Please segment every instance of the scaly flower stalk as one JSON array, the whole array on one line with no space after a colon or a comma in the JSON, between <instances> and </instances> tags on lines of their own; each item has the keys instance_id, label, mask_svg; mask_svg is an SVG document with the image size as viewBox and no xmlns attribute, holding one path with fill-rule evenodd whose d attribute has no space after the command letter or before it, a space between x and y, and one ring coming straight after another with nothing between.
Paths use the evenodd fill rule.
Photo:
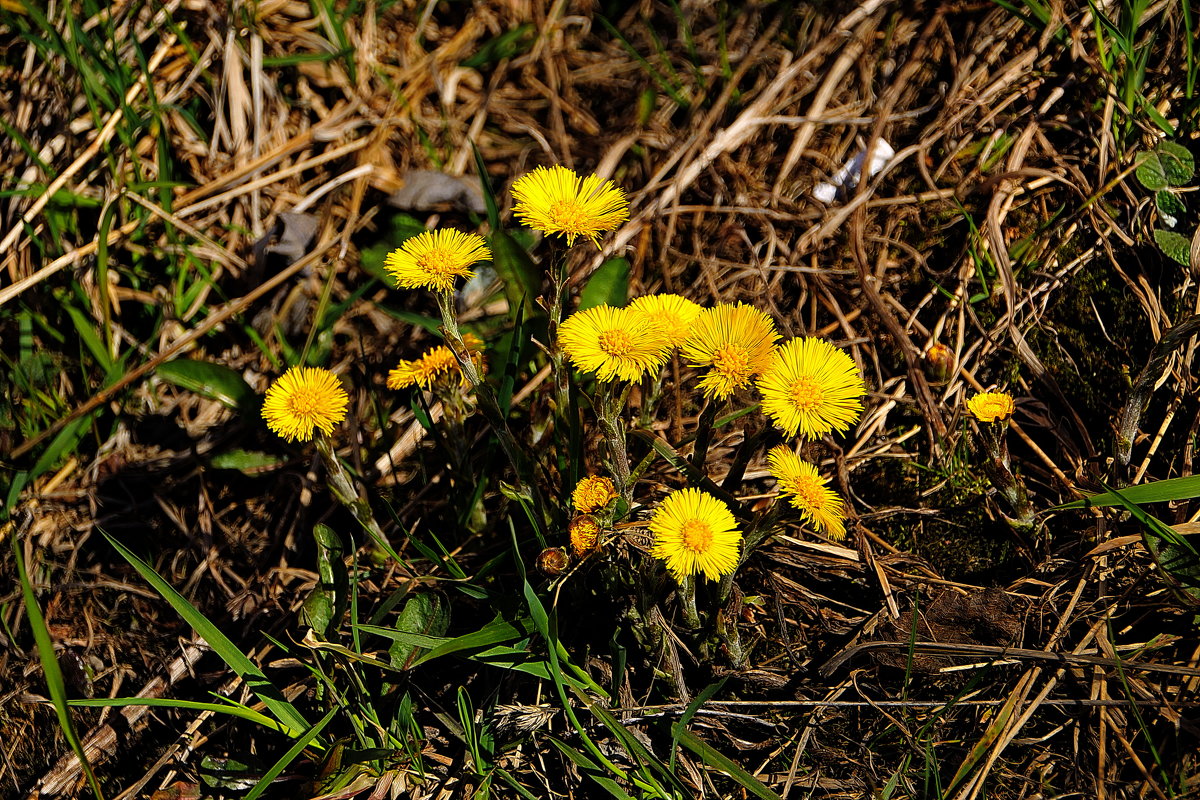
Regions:
<instances>
[{"instance_id":1,"label":"scaly flower stalk","mask_svg":"<svg viewBox=\"0 0 1200 800\"><path fill-rule=\"evenodd\" d=\"M1036 528L1036 513L1030 501L1024 483L1012 472L1007 443L1008 422L1014 409L1013 397L1003 392L986 392L973 397L967 402L968 409L978 422L979 433L977 441L985 455L983 467L990 481L1013 509L1014 517L1005 517L1010 525L1019 531L1030 532Z\"/></svg>"}]
</instances>

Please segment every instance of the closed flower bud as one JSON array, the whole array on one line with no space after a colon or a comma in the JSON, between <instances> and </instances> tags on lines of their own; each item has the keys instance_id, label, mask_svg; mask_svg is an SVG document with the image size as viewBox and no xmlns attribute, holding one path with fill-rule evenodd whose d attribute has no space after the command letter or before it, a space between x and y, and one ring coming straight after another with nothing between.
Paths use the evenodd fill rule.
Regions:
<instances>
[{"instance_id":1,"label":"closed flower bud","mask_svg":"<svg viewBox=\"0 0 1200 800\"><path fill-rule=\"evenodd\" d=\"M549 577L558 577L566 571L570 562L569 556L564 548L559 547L544 549L536 558L536 567L543 574Z\"/></svg>"}]
</instances>

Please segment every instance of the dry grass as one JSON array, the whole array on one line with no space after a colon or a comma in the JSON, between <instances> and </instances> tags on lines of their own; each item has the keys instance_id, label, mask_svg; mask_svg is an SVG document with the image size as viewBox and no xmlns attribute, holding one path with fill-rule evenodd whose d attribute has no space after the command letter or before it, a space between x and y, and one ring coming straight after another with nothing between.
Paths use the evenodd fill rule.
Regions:
<instances>
[{"instance_id":1,"label":"dry grass","mask_svg":"<svg viewBox=\"0 0 1200 800\"><path fill-rule=\"evenodd\" d=\"M355 10L282 0L243 4L122 2L78 21L78 36L110 49L64 51L16 36L36 15L6 8L0 118L23 138L0 141L0 336L10 388L0 412L0 474L17 483L38 466L0 537L19 540L64 664L78 662L75 692L196 698L241 687L94 533L97 525L155 558L159 571L307 701L317 692L311 677L260 634L295 643L299 605L313 583L311 525L348 523L322 491L312 459L271 442L256 421L153 376L159 365L185 355L232 366L259 391L315 326L330 367L357 387L345 451L394 515L395 542L450 523L444 469L409 406L378 403L385 371L432 340L391 311L432 314L433 304L374 285L363 253L387 244L392 195L418 169L472 176L474 141L497 187L538 164L560 163L611 177L631 194L631 219L604 247L571 263L578 283L612 253L629 258L633 292L672 291L701 302L753 300L789 335L817 332L848 348L872 388L865 417L851 435L813 450L858 514L847 543L828 543L796 527L776 536L738 576L744 661L703 657L671 633L671 607L654 608L667 634L661 663L630 647L616 713L665 759L669 743L655 723L676 719L707 684L728 679L691 728L783 797L1185 797L1197 794L1195 707L1200 700L1200 649L1193 607L1164 588L1132 520L1100 512L1051 514L1037 537L1016 538L975 467L962 401L977 389L1004 384L1018 397L1012 452L1040 510L1100 488L1192 473L1197 422L1193 341L1169 361L1144 416L1128 470L1112 460L1114 425L1136 376L1163 332L1200 310L1196 281L1146 244L1147 199L1129 176L1133 150L1156 138L1149 125L1120 135L1121 106L1096 55L1096 30L1087 12L1055 7L1061 39L990 5L774 4L359 3ZM450 726L458 685L511 710L505 766L539 797L596 794L544 734L567 735L564 720L530 685L457 662L405 678L421 708L428 778L412 796L466 796L479 785ZM195 779L203 759L279 746L199 712L82 709L76 719L111 794L131 797ZM80 773L41 698L41 674L16 589L0 595L0 792L7 796L80 794ZM1194 132L1196 103L1187 106L1179 7L1162 2L1145 22L1159 30L1150 64L1154 101ZM252 244L297 206L320 222L307 256L289 265L255 261ZM827 208L810 191L857 151L887 141L897 152L882 172ZM608 637L566 620L562 637L601 684L614 684ZM508 531L482 531L446 541L472 575L509 546ZM211 468L209 458L236 445L278 457L253 478ZM371 608L411 584L385 567L363 577L360 603ZM729 787L683 750L679 773L692 792L725 797ZM583 572L563 595L562 609L590 607L597 577ZM667 432L694 427L697 409L677 388ZM545 408L545 374L523 374L517 398ZM455 626L486 623L489 612L456 595ZM939 342L955 354L947 375L926 357ZM507 56L495 44L524 24L532 27ZM1194 500L1162 513L1170 524L1192 520ZM713 445L714 466L741 443L736 435ZM443 206L424 215L469 224L461 210ZM757 453L747 475L765 478ZM59 457L37 462L57 440Z\"/></svg>"}]
</instances>

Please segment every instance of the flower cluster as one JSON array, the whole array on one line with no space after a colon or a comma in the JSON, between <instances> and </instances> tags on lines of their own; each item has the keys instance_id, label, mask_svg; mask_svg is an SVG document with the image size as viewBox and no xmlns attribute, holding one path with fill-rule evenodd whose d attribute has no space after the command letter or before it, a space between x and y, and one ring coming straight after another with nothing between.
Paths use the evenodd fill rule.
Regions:
<instances>
[{"instance_id":1,"label":"flower cluster","mask_svg":"<svg viewBox=\"0 0 1200 800\"><path fill-rule=\"evenodd\" d=\"M860 371L851 356L823 339L802 336L784 341L771 318L756 306L740 302L703 307L675 293L639 296L626 307L599 305L575 312L556 326L556 365L568 364L597 380L596 412L602 424L614 479L592 475L582 480L570 495L575 514L569 527L570 548L579 559L597 550L604 529L632 495L623 425L617 415L630 387L613 388L654 377L678 353L678 363L701 371L696 389L700 402L709 404L699 426L711 425L718 405L741 393L757 391L763 412L784 436L810 441L849 430L859 418L866 389ZM445 228L414 235L386 257L385 268L399 288L431 290L437 296L446 343L400 363L386 376L389 389L449 387L454 379L475 389L479 407L500 435L508 432L502 414L482 377L482 341L458 330L451 297L459 278L470 278L476 265L494 257L486 239L478 234ZM671 491L650 515L651 551L681 581L700 574L713 580L732 574L742 557L742 532L728 503L696 487ZM536 168L513 183L514 218L545 235L563 238L569 247L582 237L599 247L601 235L630 218L626 194L611 181L557 166ZM337 378L324 369L291 369L269 389L262 411L269 428L290 440L308 440L318 430L327 435L345 416L348 399ZM769 450L766 461L780 493L811 527L834 540L844 538L846 505L813 464L800 458L795 447L781 445ZM981 421L1007 419L1012 405L983 394L971 400L970 409ZM563 388L555 407L574 407ZM470 352L472 361L459 363L454 353ZM643 388L658 393L663 383L650 381ZM697 434L696 457L703 461L704 449Z\"/></svg>"},{"instance_id":2,"label":"flower cluster","mask_svg":"<svg viewBox=\"0 0 1200 800\"><path fill-rule=\"evenodd\" d=\"M627 308L597 307L574 313L561 325L557 343L572 364L604 383L619 380L631 382L654 375L676 348L688 365L706 370L697 387L709 402L724 401L742 389L757 388L763 411L785 436L816 440L832 433L845 433L859 418L866 389L860 370L848 354L819 337L799 337L777 345L780 336L769 316L753 306L741 303L703 308L675 294L637 297ZM784 446L770 452L767 462L781 492L809 524L834 540L845 537L845 503L819 474L817 468ZM736 567L736 559L691 557L686 554L709 553L702 536L683 537L677 530L668 541L656 534L655 552L675 575L714 574ZM679 543L686 540L699 549L689 550ZM651 528L666 533L665 522ZM700 494L722 507L719 500ZM689 494L693 505L701 502Z\"/></svg>"}]
</instances>

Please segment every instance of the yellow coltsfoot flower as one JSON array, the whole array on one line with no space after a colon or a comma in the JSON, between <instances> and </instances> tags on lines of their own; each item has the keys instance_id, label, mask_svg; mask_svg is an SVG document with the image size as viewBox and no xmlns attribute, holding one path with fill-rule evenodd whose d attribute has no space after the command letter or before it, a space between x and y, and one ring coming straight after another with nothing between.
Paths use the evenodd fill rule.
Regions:
<instances>
[{"instance_id":1,"label":"yellow coltsfoot flower","mask_svg":"<svg viewBox=\"0 0 1200 800\"><path fill-rule=\"evenodd\" d=\"M628 307L633 311L644 314L656 324L664 328L673 347L681 346L689 337L693 323L703 310L701 306L678 295L672 294L658 294L638 297L632 301Z\"/></svg>"},{"instance_id":2,"label":"yellow coltsfoot flower","mask_svg":"<svg viewBox=\"0 0 1200 800\"><path fill-rule=\"evenodd\" d=\"M601 528L597 521L589 515L583 514L572 519L568 528L569 537L572 550L576 557L582 558L595 549L598 545Z\"/></svg>"},{"instance_id":3,"label":"yellow coltsfoot flower","mask_svg":"<svg viewBox=\"0 0 1200 800\"><path fill-rule=\"evenodd\" d=\"M857 420L862 409L861 399L866 390L860 371L849 355L822 339L806 337L788 341L772 354L769 365L756 383L762 398L762 409L789 438L798 432L806 438L816 439L832 431L844 432Z\"/></svg>"},{"instance_id":4,"label":"yellow coltsfoot flower","mask_svg":"<svg viewBox=\"0 0 1200 800\"><path fill-rule=\"evenodd\" d=\"M618 496L612 480L603 476L589 475L578 483L572 494L572 501L576 510L586 514L604 508L612 500Z\"/></svg>"},{"instance_id":5,"label":"yellow coltsfoot flower","mask_svg":"<svg viewBox=\"0 0 1200 800\"><path fill-rule=\"evenodd\" d=\"M711 399L725 399L736 390L749 385L753 377L767 368L778 334L769 316L752 305L722 303L712 308L703 310L692 323L691 334L681 347L681 353L692 367L711 367L699 384L705 396Z\"/></svg>"},{"instance_id":6,"label":"yellow coltsfoot flower","mask_svg":"<svg viewBox=\"0 0 1200 800\"><path fill-rule=\"evenodd\" d=\"M804 518L832 539L841 540L845 535L845 505L841 497L828 487L828 480L822 477L814 465L802 460L786 446L781 445L773 448L767 454L769 472L777 480L780 493L788 498L791 505L798 509Z\"/></svg>"},{"instance_id":7,"label":"yellow coltsfoot flower","mask_svg":"<svg viewBox=\"0 0 1200 800\"><path fill-rule=\"evenodd\" d=\"M385 268L401 288L426 288L440 292L452 291L457 277L470 278L474 273L469 269L475 263L491 259L492 255L483 237L473 233L465 233L452 229L438 229L413 236L385 258Z\"/></svg>"},{"instance_id":8,"label":"yellow coltsfoot flower","mask_svg":"<svg viewBox=\"0 0 1200 800\"><path fill-rule=\"evenodd\" d=\"M642 315L625 308L618 308L602 305L573 314L564 321L558 332L558 344L576 367L585 372L594 372L601 381L610 381L617 378L628 381L638 380L648 371L659 368L665 361L671 345L664 330Z\"/></svg>"},{"instance_id":9,"label":"yellow coltsfoot flower","mask_svg":"<svg viewBox=\"0 0 1200 800\"><path fill-rule=\"evenodd\" d=\"M269 387L262 408L262 414L271 430L289 441L297 440L306 441L312 438L315 428L327 435L345 418L348 401L348 395L335 375L326 369L293 367Z\"/></svg>"},{"instance_id":10,"label":"yellow coltsfoot flower","mask_svg":"<svg viewBox=\"0 0 1200 800\"><path fill-rule=\"evenodd\" d=\"M975 395L967 401L968 410L981 422L990 423L1007 420L1014 413L1014 398L1006 392L984 392Z\"/></svg>"},{"instance_id":11,"label":"yellow coltsfoot flower","mask_svg":"<svg viewBox=\"0 0 1200 800\"><path fill-rule=\"evenodd\" d=\"M389 372L386 383L388 388L397 390L416 385L428 389L439 376L449 374L456 375L465 382L461 369L449 346L441 345L431 349L414 360L401 360L396 368ZM465 333L462 338L475 363L482 368L483 358L481 351L483 343L475 334Z\"/></svg>"},{"instance_id":12,"label":"yellow coltsfoot flower","mask_svg":"<svg viewBox=\"0 0 1200 800\"><path fill-rule=\"evenodd\" d=\"M668 569L679 580L701 572L711 580L716 580L735 571L739 560L739 547L742 535L732 514L725 503L694 487L671 492L660 504L651 518L650 527L654 540L651 553L656 557L665 561Z\"/></svg>"},{"instance_id":13,"label":"yellow coltsfoot flower","mask_svg":"<svg viewBox=\"0 0 1200 800\"><path fill-rule=\"evenodd\" d=\"M599 247L599 233L615 228L628 218L628 203L622 190L609 181L592 174L583 179L570 169L560 166L540 167L516 180L510 189L515 201L514 214L523 224L549 235L565 236L569 247L579 235L586 237Z\"/></svg>"}]
</instances>

